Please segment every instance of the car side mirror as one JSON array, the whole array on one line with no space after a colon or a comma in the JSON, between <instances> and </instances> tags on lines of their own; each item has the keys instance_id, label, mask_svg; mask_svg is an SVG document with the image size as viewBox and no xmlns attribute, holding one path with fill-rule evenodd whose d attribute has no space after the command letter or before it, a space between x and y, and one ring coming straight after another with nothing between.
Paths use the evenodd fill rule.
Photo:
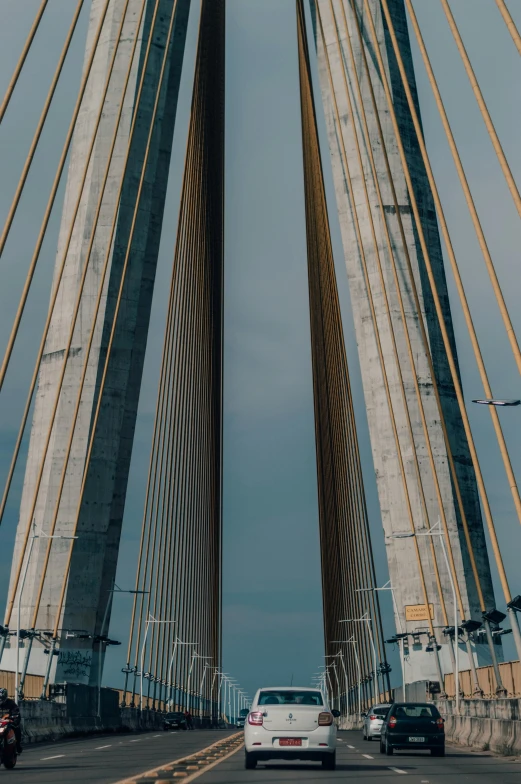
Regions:
<instances>
[{"instance_id":1,"label":"car side mirror","mask_svg":"<svg viewBox=\"0 0 521 784\"><path fill-rule=\"evenodd\" d=\"M331 712L334 718L338 718L341 716L341 712L339 710L333 709Z\"/></svg>"}]
</instances>

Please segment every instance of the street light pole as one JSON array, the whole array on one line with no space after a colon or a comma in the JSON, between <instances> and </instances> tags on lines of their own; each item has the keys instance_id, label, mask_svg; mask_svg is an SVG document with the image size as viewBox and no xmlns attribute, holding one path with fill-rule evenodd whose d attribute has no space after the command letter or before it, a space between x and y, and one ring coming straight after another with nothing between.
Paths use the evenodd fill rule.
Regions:
<instances>
[{"instance_id":1,"label":"street light pole","mask_svg":"<svg viewBox=\"0 0 521 784\"><path fill-rule=\"evenodd\" d=\"M378 702L378 696L377 692L378 688L377 667L377 660L376 649L373 635L371 625L373 619L368 616L366 612L360 619L347 619L339 621L340 623L359 622L368 622L368 629L373 652L374 670L374 694L375 704L379 703Z\"/></svg>"},{"instance_id":2,"label":"street light pole","mask_svg":"<svg viewBox=\"0 0 521 784\"><path fill-rule=\"evenodd\" d=\"M43 531L39 534L36 533L36 525L33 520L33 533L31 536L31 541L26 561L18 594L17 611L16 649L15 687L15 698L18 702L20 698L19 690L19 661L21 614L21 605L22 595L26 580L29 565L35 540L39 538L52 539L72 540L79 538L76 536L54 535L48 535Z\"/></svg>"},{"instance_id":3,"label":"street light pole","mask_svg":"<svg viewBox=\"0 0 521 784\"><path fill-rule=\"evenodd\" d=\"M144 710L143 709L143 686L144 664L145 650L148 632L149 627L151 623L157 623L176 624L178 621L158 620L153 617L151 613L149 613L146 624L144 637L140 660L141 665L140 680L140 711Z\"/></svg>"}]
</instances>

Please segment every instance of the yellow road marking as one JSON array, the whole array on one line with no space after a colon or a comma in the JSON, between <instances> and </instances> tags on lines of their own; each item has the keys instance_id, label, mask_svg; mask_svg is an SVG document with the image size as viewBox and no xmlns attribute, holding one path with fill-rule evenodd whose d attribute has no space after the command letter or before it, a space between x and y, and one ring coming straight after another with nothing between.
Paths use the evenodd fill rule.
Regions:
<instances>
[{"instance_id":1,"label":"yellow road marking","mask_svg":"<svg viewBox=\"0 0 521 784\"><path fill-rule=\"evenodd\" d=\"M166 763L148 771L142 772L131 777L116 782L116 784L135 784L144 778L158 778L157 784L161 784L162 779L159 779L159 772L170 771L185 761L191 761L198 757L209 757L208 752L215 750L217 746L221 745L227 742L232 742L242 736L242 733L236 733L225 738L222 738L209 746L186 755L173 761ZM241 748L243 744L241 744L223 757L212 755L213 761L189 776L185 773L181 776L177 773L172 774L172 777L183 777L186 782L190 781L219 764ZM165 781L170 781L173 779L165 779Z\"/></svg>"}]
</instances>

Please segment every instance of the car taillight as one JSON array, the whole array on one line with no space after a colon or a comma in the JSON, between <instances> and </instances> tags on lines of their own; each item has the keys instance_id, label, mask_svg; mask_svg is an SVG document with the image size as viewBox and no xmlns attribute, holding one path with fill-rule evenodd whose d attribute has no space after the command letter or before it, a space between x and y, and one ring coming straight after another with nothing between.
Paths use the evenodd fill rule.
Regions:
<instances>
[{"instance_id":1,"label":"car taillight","mask_svg":"<svg viewBox=\"0 0 521 784\"><path fill-rule=\"evenodd\" d=\"M256 712L251 712L248 716L248 723L251 725L261 726L263 723L263 713L259 711L254 711Z\"/></svg>"},{"instance_id":2,"label":"car taillight","mask_svg":"<svg viewBox=\"0 0 521 784\"><path fill-rule=\"evenodd\" d=\"M436 723L439 728L443 728L444 724L444 719L440 717L440 718L437 719Z\"/></svg>"},{"instance_id":3,"label":"car taillight","mask_svg":"<svg viewBox=\"0 0 521 784\"><path fill-rule=\"evenodd\" d=\"M388 723L391 728L393 728L395 727L397 723L397 719L394 716L390 717L390 718Z\"/></svg>"},{"instance_id":4,"label":"car taillight","mask_svg":"<svg viewBox=\"0 0 521 784\"><path fill-rule=\"evenodd\" d=\"M376 715L371 715L369 716L370 720L374 720L378 718L377 717Z\"/></svg>"},{"instance_id":5,"label":"car taillight","mask_svg":"<svg viewBox=\"0 0 521 784\"><path fill-rule=\"evenodd\" d=\"M334 718L332 714L328 712L321 712L318 718L318 722L319 726L329 726L333 724L333 718Z\"/></svg>"}]
</instances>

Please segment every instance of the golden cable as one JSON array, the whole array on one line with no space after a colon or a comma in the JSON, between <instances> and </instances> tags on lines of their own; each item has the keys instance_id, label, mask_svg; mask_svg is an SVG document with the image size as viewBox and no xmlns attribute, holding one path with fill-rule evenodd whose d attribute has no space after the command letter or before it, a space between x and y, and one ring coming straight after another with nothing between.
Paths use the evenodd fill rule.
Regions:
<instances>
[{"instance_id":1,"label":"golden cable","mask_svg":"<svg viewBox=\"0 0 521 784\"><path fill-rule=\"evenodd\" d=\"M86 358L83 367L77 395L75 407L70 426L70 430L62 467L54 509L48 533L48 539L37 596L34 606L31 628L35 628L53 543L52 537L55 533L63 491L67 475L67 471L78 419L84 385L88 369L88 360L95 334L95 328L104 291L104 284L108 264L103 269L102 278L98 290L98 294L92 322L92 326L85 354ZM120 111L116 120L113 140L115 144L128 81L132 67L134 48L129 64L126 81L123 90ZM127 0L121 21L111 64L113 67L129 1ZM108 176L114 150L112 145L107 163L106 172ZM88 253L84 269L87 270L90 253ZM76 322L76 313L71 331L72 336ZM70 229L69 240L73 233L74 222ZM136 43L138 38L139 25L136 29ZM64 265L67 255L67 248L63 257ZM55 293L57 294L59 284L55 283ZM91 152L93 147L96 131L92 139ZM100 200L103 198L104 188L101 189ZM82 187L78 199L78 204L81 198ZM95 235L95 229L93 229L92 239ZM106 79L106 88L110 79ZM83 292L83 281L80 291ZM45 464L45 457L41 463ZM60 392L62 387L60 383Z\"/></svg>"},{"instance_id":2,"label":"golden cable","mask_svg":"<svg viewBox=\"0 0 521 784\"><path fill-rule=\"evenodd\" d=\"M521 374L521 353L516 336L496 273L494 265L479 218L449 121L420 28L411 0L406 0L408 10L430 84L432 89L459 178L484 259L502 319L518 370ZM472 322L469 326L469 311L461 280L458 272L456 279L458 290L464 311L478 365L485 388L490 389ZM488 397L492 397L492 391L486 392Z\"/></svg>"},{"instance_id":3,"label":"golden cable","mask_svg":"<svg viewBox=\"0 0 521 784\"><path fill-rule=\"evenodd\" d=\"M317 184L314 187L314 191L321 190L322 196L320 215L322 220L322 226L321 230L317 228L313 229L310 228L310 221L313 221L313 216L310 216L308 207L308 244L309 242L309 231L320 232L320 236L325 236L326 248L328 271L325 275L324 284L326 287L324 296L327 298L322 300L323 305L326 309L323 314L325 332L323 338L329 342L332 340L336 347L331 349L338 354L340 358L335 361L332 367L334 374L331 380L333 384L332 393L336 402L330 412L338 423L331 422L333 429L332 434L337 444L337 447L333 447L336 457L332 458L336 461L340 459L340 465L346 465L349 474L352 470L351 462L345 463L345 456L342 449L338 453L338 437L345 447L345 416L346 394L345 383L346 379L344 375L344 383L339 391L338 382L342 376L338 377L337 375L342 365L342 356L345 360L345 350L343 344L343 334L339 334L340 318L340 311L338 310L334 315L334 305L339 306L337 299L336 288L334 284L334 268L332 268L332 259L327 214L324 201L323 183L321 169L319 166L319 155L317 147L316 132L316 127L315 127L313 151L317 160L314 166L317 174L316 179ZM360 542L359 527L355 525L354 532L355 539L353 537L353 533L349 534L349 528L347 541L343 536L342 531L345 529L341 523L337 533L343 538L344 543L343 548L348 547L349 557L354 563L357 573L361 574L360 569L363 566L353 553L353 542L356 541ZM342 613L355 611L355 605L361 613L361 606L360 597L356 596L353 591L352 574L349 572L347 576L348 582L351 586L351 592L345 595L345 599L349 603L342 609ZM354 511L350 501L346 499L346 489L345 482L340 481L339 489L342 500L343 515L347 514L352 515ZM367 630L364 628L359 630L364 640L363 647L364 661L372 661L366 653L367 647ZM329 633L329 624L326 617L326 649L328 649L331 635ZM329 599L325 604L326 616L328 610L331 609L331 602ZM320 444L322 440L320 436L320 425L317 434L317 443ZM328 580L326 583L325 588L334 581L328 573ZM318 247L317 251L319 258L322 253L322 249ZM313 312L313 294L311 294L311 300L312 314ZM310 281L313 291L313 274ZM355 602L353 607L350 597L354 598ZM320 465L320 450L317 456ZM374 677L378 678L378 672L376 672ZM334 614L338 618L337 609ZM340 406L337 404L340 399ZM306 126L306 121L304 116L304 121ZM328 397L327 389L325 393ZM375 625L375 630L377 633L377 628ZM310 273L313 269L311 266ZM308 179L310 175L306 175ZM336 602L332 603L336 606ZM331 303L328 307L328 302ZM329 552L328 548L325 549Z\"/></svg>"},{"instance_id":4,"label":"golden cable","mask_svg":"<svg viewBox=\"0 0 521 784\"><path fill-rule=\"evenodd\" d=\"M174 256L171 281L172 315L172 342L175 337L175 353L179 354L179 342L182 334L176 326L178 322L174 316L177 311L179 300L181 304L181 314L180 318L182 322L187 296L182 296L184 289L178 289L177 281L179 274L179 245ZM148 515L147 508L152 474L150 467L149 469L142 530L142 538L140 548L139 564L143 555L143 543L145 535L145 528L148 520L148 529L147 548L144 560L144 569L140 583L144 588L146 583L149 563L150 533L152 522L152 517ZM179 210L178 227L178 237L182 235L184 225L186 217L186 206L192 202L187 197L182 197ZM141 601L136 640L136 649L135 670L137 666L139 653L139 643L141 635L141 626L144 607L144 596ZM188 138L185 156L186 163L183 178L182 193L186 192L189 167L188 162L191 155ZM132 635L134 627L136 607L136 601L134 604L131 622L131 634L129 638L129 646L128 657L130 662L133 639ZM175 390L179 389L180 377L179 372L176 368L175 375ZM152 466L153 455L155 448L155 443L153 440L150 466ZM132 696L132 700L135 693L136 677L135 675ZM156 476L154 474L153 483L155 489L156 483ZM137 579L140 575L140 566L138 565ZM195 93L197 78L193 87ZM162 414L160 427L162 428L163 414ZM147 614L149 611L150 604L148 601Z\"/></svg>"},{"instance_id":5,"label":"golden cable","mask_svg":"<svg viewBox=\"0 0 521 784\"><path fill-rule=\"evenodd\" d=\"M395 256L385 215L382 195L374 158L366 115L351 42L348 31L344 8L342 3L351 65L353 70L363 128L363 138L370 164L384 231L406 342L408 357L432 476L438 505L449 547L451 571L456 588L459 608L463 620L465 615L457 573L450 545L449 531L423 403L423 399L420 390L402 294L397 272ZM367 186L364 174L360 144L344 66L341 70L343 75L345 91L347 97L349 115L352 119L353 132L364 189L366 206L370 219L381 287L388 319L390 334L394 335L390 307L378 251L378 246ZM398 367L404 407L407 411L407 422L416 465L416 472L422 506L427 522L429 518L418 458L404 386L404 382L395 341L393 336L395 359ZM433 539L429 540L443 620L446 626L449 624ZM342 52L332 0L329 1L340 59L342 63ZM395 194L394 183L391 188ZM339 124L339 133L343 133ZM337 107L337 124L339 119Z\"/></svg>"},{"instance_id":6,"label":"golden cable","mask_svg":"<svg viewBox=\"0 0 521 784\"><path fill-rule=\"evenodd\" d=\"M79 0L67 34L66 40L61 53L59 59L40 117L38 121L36 130L31 143L14 196L9 209L7 218L0 236L0 257L3 252L14 218L27 178L43 129L62 71L84 2L84 0Z\"/></svg>"},{"instance_id":7,"label":"golden cable","mask_svg":"<svg viewBox=\"0 0 521 784\"><path fill-rule=\"evenodd\" d=\"M471 214L485 258L492 284L519 372L521 373L521 355L514 330L506 308L485 239L465 177L450 128L417 20L410 0L406 0L422 55L444 125L463 186ZM457 263L450 240L447 241L448 233L444 214L436 187L434 187L433 192L457 288L484 390L487 398L494 399L489 381ZM521 524L521 500L506 444L496 409L492 406L490 412L518 518ZM417 133L422 151L426 149L423 138L420 141L421 128L418 123ZM391 34L394 43L394 30ZM433 174L428 168L429 176Z\"/></svg>"},{"instance_id":8,"label":"golden cable","mask_svg":"<svg viewBox=\"0 0 521 784\"><path fill-rule=\"evenodd\" d=\"M508 9L504 0L496 0L496 3L504 21L511 35L518 52L521 54L521 36Z\"/></svg>"},{"instance_id":9,"label":"golden cable","mask_svg":"<svg viewBox=\"0 0 521 784\"><path fill-rule=\"evenodd\" d=\"M191 226L190 216L185 207L193 205L190 196L191 188L190 175L193 152L190 147L190 134L187 143L186 162L183 182L178 231L178 238L172 275L172 285L175 290L176 302L181 302L181 309L180 316L176 319L177 325L173 327L176 334L176 353L179 354L179 345L184 346L182 336L184 332L182 327L178 324L184 325L185 321L184 311L188 306L189 296L184 289L186 278L184 272L186 265L182 262L183 254L181 249L183 245L186 219ZM185 356L182 353L180 361L176 367L175 393L177 398L179 385L184 377L182 371ZM138 627L137 640L139 643L142 618L140 617ZM194 96L198 89L198 79L196 74L194 85ZM147 554L145 558L146 569L148 569L148 555L150 543L147 546ZM176 440L179 444L179 429L176 423ZM177 282L179 275L182 275L180 288ZM180 460L176 460L176 472L180 464ZM136 678L134 678L133 695L135 692ZM136 647L136 665L139 651ZM147 613L150 607L150 599L149 598ZM182 381L182 388L185 388L185 382ZM172 487L176 484L174 479ZM181 265L178 263L181 258ZM179 455L178 446L176 449ZM143 610L142 604L141 615Z\"/></svg>"},{"instance_id":10,"label":"golden cable","mask_svg":"<svg viewBox=\"0 0 521 784\"><path fill-rule=\"evenodd\" d=\"M48 0L42 0L42 1L32 25L22 51L3 99L0 108L0 124L2 121L23 67L37 31L48 2Z\"/></svg>"},{"instance_id":11,"label":"golden cable","mask_svg":"<svg viewBox=\"0 0 521 784\"><path fill-rule=\"evenodd\" d=\"M429 524L429 517L423 484L405 389L389 302L380 258L380 254L365 175L357 131L353 120L353 131L361 177L363 183L366 208L370 224L375 256L387 320L400 387L401 395L412 453L421 506L426 523ZM320 9L318 15L323 46L328 67L329 81L339 136L341 140L344 165L347 157L331 70L329 55L325 40ZM427 446L430 451L430 441L414 364L402 303L401 313L408 347L412 373ZM443 621L447 626L448 618L439 573L434 544L431 537L429 542ZM354 118L353 108L346 80L345 86L349 115ZM373 160L371 160L372 169L379 202L381 206L381 196ZM390 239L387 232L388 249L394 273L394 255ZM432 452L430 452L432 470L435 484L437 480ZM438 486L440 511L444 518L444 510ZM395 282L398 288L398 297L400 298L399 284L395 276ZM333 16L333 21L336 27L331 0L330 5ZM345 69L341 70L345 80ZM339 48L338 36L337 43Z\"/></svg>"},{"instance_id":12,"label":"golden cable","mask_svg":"<svg viewBox=\"0 0 521 784\"><path fill-rule=\"evenodd\" d=\"M177 0L174 0L174 5L165 42L165 47L150 122L150 128L147 140L141 174L136 196L136 201L130 229L128 242L122 269L120 282L109 339L106 351L106 357L99 387L98 398L94 417L92 422L88 448L74 523L73 531L74 535L77 530L81 508L95 437L112 348L117 320L119 313L130 253L146 171L150 150L152 137L155 129L155 121L164 78L165 71L172 40L172 33L176 10ZM74 548L72 544L69 548L67 564L64 574L55 620L53 637L56 638L60 618L68 580L68 576ZM110 253L111 239L107 247ZM152 39L152 31L149 42L150 44ZM138 114L136 110L134 117Z\"/></svg>"},{"instance_id":13,"label":"golden cable","mask_svg":"<svg viewBox=\"0 0 521 784\"><path fill-rule=\"evenodd\" d=\"M473 69L456 22L447 0L440 0L442 6L461 58L479 108L491 140L513 200L519 215L521 216L521 197L499 139Z\"/></svg>"},{"instance_id":14,"label":"golden cable","mask_svg":"<svg viewBox=\"0 0 521 784\"><path fill-rule=\"evenodd\" d=\"M427 359L432 382L437 402L451 474L455 491L474 577L482 611L486 611L480 580L476 564L465 511L462 500L458 477L455 466L444 416L435 372L430 351L430 346L423 319L419 319L418 322ZM366 56L362 43L361 48L367 77L367 81L377 124L381 148L384 158L395 209L410 280L416 311L421 314L421 307L418 292L409 254L404 228L393 179L377 105ZM344 25L351 56L351 47L345 11L343 4L341 5L344 21ZM360 96L362 117L365 117L365 110ZM358 26L359 42L361 42L360 30ZM354 82L359 87L358 80Z\"/></svg>"},{"instance_id":15,"label":"golden cable","mask_svg":"<svg viewBox=\"0 0 521 784\"><path fill-rule=\"evenodd\" d=\"M102 186L99 195L93 227L86 258L83 269L73 313L71 326L63 361L41 461L30 511L29 522L33 519L50 441L58 407L70 349L72 344L76 322L80 307L82 294L89 267L88 263L94 242L97 224L110 168L110 164L117 138L118 125L114 130L110 152ZM92 328L89 338L89 350L92 343L95 325L103 290L103 285L110 257L110 252L119 210L119 203L124 183L126 167L129 160L132 140L138 113L135 111L130 131L125 161L122 171L118 195L115 201L116 207L113 216L110 241L108 245L101 275L101 284L99 288ZM22 564L30 532L30 525L28 524L14 582L14 587L6 613L6 625L9 622L21 572ZM145 71L143 67L140 84L137 93L137 101L140 102ZM150 40L145 57L145 65L148 60L151 44ZM82 375L82 383L84 381L87 365L86 359ZM123 96L118 118L118 124L121 117L124 98ZM158 9L160 0L156 0L155 13ZM131 74L129 66L127 77Z\"/></svg>"},{"instance_id":16,"label":"golden cable","mask_svg":"<svg viewBox=\"0 0 521 784\"><path fill-rule=\"evenodd\" d=\"M445 349L447 356L471 456L489 533L502 587L507 603L511 600L511 596L486 491L465 405L456 365L445 322L423 229L409 168L399 130L389 85L380 51L378 46L375 50L380 71L380 78L385 91L390 117L392 121L397 145L404 172L418 235ZM437 191L423 143L422 135L417 135L438 212ZM368 0L364 0L369 21L369 28L373 45L377 44L377 36L369 6ZM413 119L417 117L414 105L409 104ZM402 59L398 48L394 50L399 64ZM443 232L444 223L441 210L438 215ZM444 234L444 239L449 251L450 239ZM385 12L387 0L381 0Z\"/></svg>"},{"instance_id":17,"label":"golden cable","mask_svg":"<svg viewBox=\"0 0 521 784\"><path fill-rule=\"evenodd\" d=\"M0 370L0 390L3 383L26 302L36 266L47 228L65 164L80 108L91 71L95 55L109 5L111 0L106 0L94 37L91 54L85 67L79 92L56 173L33 255L30 264L17 311ZM0 255L3 246L0 241Z\"/></svg>"},{"instance_id":18,"label":"golden cable","mask_svg":"<svg viewBox=\"0 0 521 784\"><path fill-rule=\"evenodd\" d=\"M411 531L415 533L415 527L413 511L406 479L405 472L397 428L386 370L374 305L361 233L359 224L357 207L355 202L347 156L344 156L344 163L347 189L352 206L352 211L365 281L372 321L374 325L374 332L388 406L400 470ZM427 588L417 539L415 535L413 539L422 590L426 607L429 607ZM432 636L434 636L434 629L429 613L429 626ZM320 14L317 15L320 21Z\"/></svg>"},{"instance_id":19,"label":"golden cable","mask_svg":"<svg viewBox=\"0 0 521 784\"><path fill-rule=\"evenodd\" d=\"M70 228L62 255L62 259L54 278L50 302L37 356L26 402L20 425L14 450L0 505L0 524L1 524L17 461L38 377L40 367L52 318L54 314L54 309L59 293L62 279L79 209L100 123L103 116L103 108L109 85L121 36L122 25L118 32L117 41L109 68L88 154L87 153L82 179L71 220ZM124 99L138 39L137 33L130 57L129 66L123 94ZM146 0L142 0L141 10L136 30L139 31L144 11ZM123 24L129 0L127 0L122 17ZM117 128L121 116L121 110L116 123ZM107 166L110 166L110 158Z\"/></svg>"}]
</instances>

